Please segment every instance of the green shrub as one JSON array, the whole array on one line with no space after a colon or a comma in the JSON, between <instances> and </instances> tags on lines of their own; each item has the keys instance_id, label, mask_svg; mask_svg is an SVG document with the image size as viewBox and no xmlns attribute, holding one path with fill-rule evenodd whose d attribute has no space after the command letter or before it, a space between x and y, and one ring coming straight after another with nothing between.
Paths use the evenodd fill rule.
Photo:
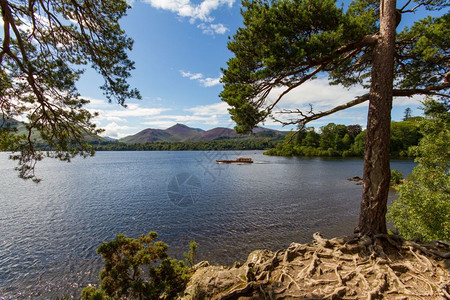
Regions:
<instances>
[{"instance_id":1,"label":"green shrub","mask_svg":"<svg viewBox=\"0 0 450 300\"><path fill-rule=\"evenodd\" d=\"M82 291L81 299L84 300L111 300L112 298L106 295L106 293L100 289L96 289L94 286L91 286L84 288Z\"/></svg>"},{"instance_id":2,"label":"green shrub","mask_svg":"<svg viewBox=\"0 0 450 300\"><path fill-rule=\"evenodd\" d=\"M332 148L328 148L327 153L326 151L327 155L327 156L334 157L341 156L341 154L336 150Z\"/></svg>"},{"instance_id":3,"label":"green shrub","mask_svg":"<svg viewBox=\"0 0 450 300\"><path fill-rule=\"evenodd\" d=\"M397 190L399 197L389 209L388 217L401 235L408 239L418 239L425 242L436 240L450 241L450 180L449 173L450 151L450 120L448 111L433 113L421 122L420 126L423 137L417 146L411 148L411 152L417 156L416 160L417 164L408 180L398 186ZM434 103L424 102L425 106L435 106L437 102L431 101Z\"/></svg>"},{"instance_id":4,"label":"green shrub","mask_svg":"<svg viewBox=\"0 0 450 300\"><path fill-rule=\"evenodd\" d=\"M391 184L395 185L400 184L403 178L403 173L401 171L394 169L392 170L391 171L391 181L390 179Z\"/></svg>"},{"instance_id":5,"label":"green shrub","mask_svg":"<svg viewBox=\"0 0 450 300\"><path fill-rule=\"evenodd\" d=\"M88 287L83 290L82 295L82 300L136 299L174 299L179 292L183 291L186 284L190 276L190 268L186 267L183 262L168 257L167 253L168 245L160 241L155 241L157 234L151 231L148 235L143 235L137 239L133 238L128 238L122 234L117 235L116 239L108 242L103 242L96 252L102 255L105 266L100 273L101 286L97 289L94 287Z\"/></svg>"},{"instance_id":6,"label":"green shrub","mask_svg":"<svg viewBox=\"0 0 450 300\"><path fill-rule=\"evenodd\" d=\"M189 243L189 251L184 253L185 260L189 267L193 267L195 264L195 259L196 251L198 247L198 245L194 240Z\"/></svg>"}]
</instances>

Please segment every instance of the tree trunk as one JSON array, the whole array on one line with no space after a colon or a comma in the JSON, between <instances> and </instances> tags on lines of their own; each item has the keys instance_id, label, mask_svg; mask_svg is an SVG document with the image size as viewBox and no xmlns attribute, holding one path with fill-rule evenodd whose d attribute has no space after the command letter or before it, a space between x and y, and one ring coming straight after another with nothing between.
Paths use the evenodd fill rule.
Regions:
<instances>
[{"instance_id":1,"label":"tree trunk","mask_svg":"<svg viewBox=\"0 0 450 300\"><path fill-rule=\"evenodd\" d=\"M386 223L387 200L388 196L390 177L390 127L393 92L394 62L396 23L396 0L380 0L380 28L378 41L374 48L373 62L370 91L364 162L363 192L358 226L354 231L364 234L371 235L387 232Z\"/></svg>"}]
</instances>

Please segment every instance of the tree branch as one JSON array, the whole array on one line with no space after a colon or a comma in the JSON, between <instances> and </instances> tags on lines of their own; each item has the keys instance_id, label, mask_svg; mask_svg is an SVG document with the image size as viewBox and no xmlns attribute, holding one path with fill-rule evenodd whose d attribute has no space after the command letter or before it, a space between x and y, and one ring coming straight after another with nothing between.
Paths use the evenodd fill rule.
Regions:
<instances>
[{"instance_id":1,"label":"tree branch","mask_svg":"<svg viewBox=\"0 0 450 300\"><path fill-rule=\"evenodd\" d=\"M262 107L273 88L279 84L287 86L287 89L282 92L272 104L268 105L265 109L269 113L284 96L293 89L299 86L308 80L312 78L321 71L330 71L337 68L337 66L343 63L356 55L362 51L362 48L375 45L378 40L378 33L366 35L359 41L347 44L342 46L329 55L328 55L319 61L309 61L304 67L299 70L295 69L292 71L271 76L269 81L262 81L258 86L259 93L257 97L254 101L255 105L259 108ZM283 82L284 79L306 71L315 68L310 73L306 74L293 83L289 83ZM340 56L345 55L339 62L333 62L337 56ZM331 65L331 68L326 67Z\"/></svg>"},{"instance_id":2,"label":"tree branch","mask_svg":"<svg viewBox=\"0 0 450 300\"><path fill-rule=\"evenodd\" d=\"M6 11L8 3L4 0L0 0L0 4L2 15L4 31L4 37L2 46L2 50L0 53L0 65L2 64L3 60L3 56L9 51L10 47L10 26L9 19L6 15Z\"/></svg>"},{"instance_id":3,"label":"tree branch","mask_svg":"<svg viewBox=\"0 0 450 300\"><path fill-rule=\"evenodd\" d=\"M411 9L407 10L403 10L410 4L411 0L410 0L399 10L401 14L402 13L411 13L409 12L415 13L418 8L422 6L428 5L432 3L432 1L421 2Z\"/></svg>"},{"instance_id":4,"label":"tree branch","mask_svg":"<svg viewBox=\"0 0 450 300\"><path fill-rule=\"evenodd\" d=\"M284 114L290 114L294 113L298 114L302 117L299 119L287 122L274 119L284 125L299 125L299 130L303 129L306 124L312 121L334 113L354 106L362 103L369 100L369 93L365 94L357 97L353 100L346 103L342 105L337 106L329 110L322 112L317 113L313 113L311 108L308 113L304 113L299 110L291 111L293 110L285 110L277 113ZM436 93L439 91L444 90L450 88L450 82L445 82L438 86L430 86L423 89L393 89L393 97L410 97L418 94L427 95L437 95L446 97L450 98L449 94Z\"/></svg>"},{"instance_id":5,"label":"tree branch","mask_svg":"<svg viewBox=\"0 0 450 300\"><path fill-rule=\"evenodd\" d=\"M447 97L450 97L450 95L446 94L438 93L436 92L441 91L450 88L450 82L445 82L440 85L436 86L429 86L423 89L394 89L393 92L394 92L393 96L396 97L409 97L413 96L417 94L428 95L435 95Z\"/></svg>"},{"instance_id":6,"label":"tree branch","mask_svg":"<svg viewBox=\"0 0 450 300\"><path fill-rule=\"evenodd\" d=\"M326 66L332 62L331 56L333 57L347 53L343 59L338 63L340 64L344 62L355 55L360 52L363 47L367 46L371 46L377 43L378 37L378 33L370 35L364 36L360 41L348 44L341 47L334 52L333 55L328 57L321 62L316 63L317 68L302 78L297 82L291 85L278 96L274 103L270 104L266 109L269 113L279 102L282 98L282 97L288 93L293 89L299 86L308 80L312 78L321 71L326 70ZM261 94L256 102L257 107L261 106L269 95L274 85L274 84L270 84L270 86ZM275 80L275 83L281 82L283 78L288 76L281 76ZM306 69L313 67L313 64L309 64ZM291 72L287 74L292 75L296 72Z\"/></svg>"},{"instance_id":7,"label":"tree branch","mask_svg":"<svg viewBox=\"0 0 450 300\"><path fill-rule=\"evenodd\" d=\"M400 10L400 12L404 12L402 11L410 4L412 0L408 0L408 1Z\"/></svg>"},{"instance_id":8,"label":"tree branch","mask_svg":"<svg viewBox=\"0 0 450 300\"><path fill-rule=\"evenodd\" d=\"M376 33L375 34L367 35L363 37L360 41L348 44L343 46L336 50L335 55L339 55L356 49L360 49L366 46L372 46L376 44L378 40L379 35L380 34Z\"/></svg>"},{"instance_id":9,"label":"tree branch","mask_svg":"<svg viewBox=\"0 0 450 300\"><path fill-rule=\"evenodd\" d=\"M293 85L289 86L285 91L283 91L275 101L274 103L270 105L267 109L269 111L271 111L281 99L284 95L288 93L293 89L299 86L305 82L313 77L323 69L323 67L322 65L320 66L312 72L307 75L298 82Z\"/></svg>"},{"instance_id":10,"label":"tree branch","mask_svg":"<svg viewBox=\"0 0 450 300\"><path fill-rule=\"evenodd\" d=\"M312 113L312 110L306 114L299 110L295 111L288 111L286 110L279 113L299 113L302 118L292 121L288 122L284 122L279 120L275 120L285 125L299 125L299 130L303 129L306 124L312 121L334 113L338 111L346 109L354 106L369 100L369 93L356 97L355 99L344 104L333 108L327 111L316 113Z\"/></svg>"}]
</instances>

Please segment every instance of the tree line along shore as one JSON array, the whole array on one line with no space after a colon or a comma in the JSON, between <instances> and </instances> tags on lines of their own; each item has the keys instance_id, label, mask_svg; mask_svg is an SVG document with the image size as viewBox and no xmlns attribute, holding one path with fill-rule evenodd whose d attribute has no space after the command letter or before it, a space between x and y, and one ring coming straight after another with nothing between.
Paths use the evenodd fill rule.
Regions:
<instances>
[{"instance_id":1,"label":"tree line along shore","mask_svg":"<svg viewBox=\"0 0 450 300\"><path fill-rule=\"evenodd\" d=\"M96 151L197 151L224 150L266 150L263 154L277 156L311 156L334 157L363 157L366 131L359 125L346 125L330 123L318 130L311 127L298 131L292 131L283 136L254 137L250 136L238 138L223 138L210 141L186 142L166 142L160 141L128 144L118 141L95 140L90 143ZM391 157L403 158L415 156L407 150L412 146L416 146L422 136L419 130L419 122L424 118L420 117L411 117L404 121L391 123Z\"/></svg>"}]
</instances>

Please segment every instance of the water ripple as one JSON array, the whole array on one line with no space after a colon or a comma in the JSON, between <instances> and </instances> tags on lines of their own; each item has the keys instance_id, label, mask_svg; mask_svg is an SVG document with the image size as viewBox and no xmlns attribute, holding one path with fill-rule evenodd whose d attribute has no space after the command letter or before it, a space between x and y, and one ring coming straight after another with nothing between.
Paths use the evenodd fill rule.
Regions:
<instances>
[{"instance_id":1,"label":"water ripple","mask_svg":"<svg viewBox=\"0 0 450 300\"><path fill-rule=\"evenodd\" d=\"M38 174L44 179L40 184L19 180L13 169L15 164L7 160L7 154L0 153L0 248L0 299L32 299L53 298L64 295L77 296L83 287L90 283L96 283L102 263L95 251L102 241L113 239L119 232L136 237L150 231L157 231L161 239L170 245L169 254L181 258L190 240L195 239L199 245L198 259L229 265L237 260L244 261L250 251L260 248L278 249L287 246L292 242L308 242L313 232L320 231L327 236L341 235L351 232L357 220L361 187L345 179L362 174L362 160L289 159L280 157L265 157L259 150L242 154L252 157L257 163L250 165L215 165L211 152L101 152L91 159L76 159L70 164L44 160L38 167ZM168 183L179 173L187 173L197 177L201 185L201 192L190 206L178 207L168 198ZM406 173L412 169L412 162L400 161L393 167ZM223 153L232 159L235 152Z\"/></svg>"}]
</instances>

